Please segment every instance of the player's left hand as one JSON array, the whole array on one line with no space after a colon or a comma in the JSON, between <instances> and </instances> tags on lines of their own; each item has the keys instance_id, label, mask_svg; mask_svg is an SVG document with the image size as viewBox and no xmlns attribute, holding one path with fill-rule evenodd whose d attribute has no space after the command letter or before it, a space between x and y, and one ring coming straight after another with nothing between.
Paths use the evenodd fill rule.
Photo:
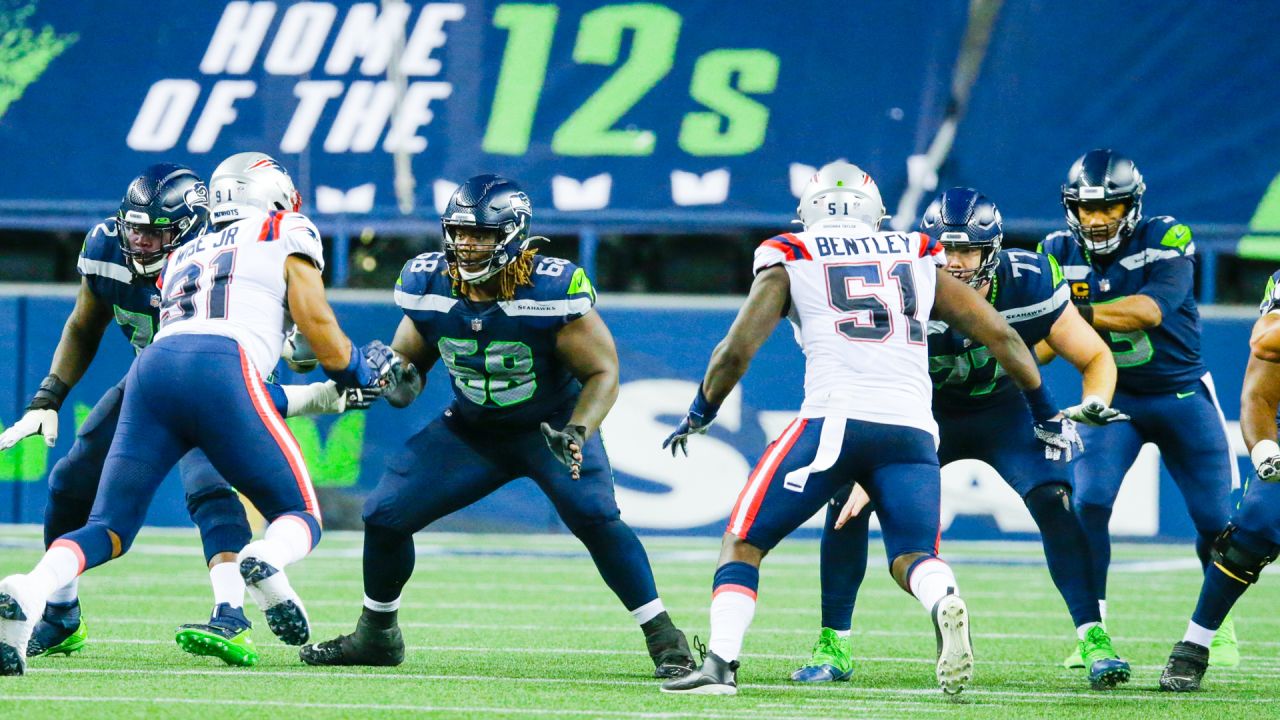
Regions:
<instances>
[{"instance_id":1,"label":"player's left hand","mask_svg":"<svg viewBox=\"0 0 1280 720\"><path fill-rule=\"evenodd\" d=\"M1250 457L1254 465L1258 479L1265 482L1273 483L1280 482L1280 448L1274 440L1263 440L1254 445L1250 453Z\"/></svg>"},{"instance_id":2,"label":"player's left hand","mask_svg":"<svg viewBox=\"0 0 1280 720\"><path fill-rule=\"evenodd\" d=\"M852 518L858 516L863 509L870 503L870 498L863 487L859 483L854 483L848 499L842 508L840 513L834 525L834 529L839 530Z\"/></svg>"},{"instance_id":3,"label":"player's left hand","mask_svg":"<svg viewBox=\"0 0 1280 720\"><path fill-rule=\"evenodd\" d=\"M663 450L670 446L672 457L676 457L677 447L688 458L687 441L689 436L695 434L705 434L716 417L719 407L718 405L713 406L706 398L700 384L698 392L685 417L681 420L676 429L664 441L662 445Z\"/></svg>"},{"instance_id":4,"label":"player's left hand","mask_svg":"<svg viewBox=\"0 0 1280 720\"><path fill-rule=\"evenodd\" d=\"M1101 426L1117 422L1129 421L1131 417L1110 406L1099 397L1090 395L1084 398L1080 404L1067 408L1062 411L1065 416L1075 422L1091 426Z\"/></svg>"},{"instance_id":5,"label":"player's left hand","mask_svg":"<svg viewBox=\"0 0 1280 720\"><path fill-rule=\"evenodd\" d=\"M1060 414L1053 419L1034 422L1034 433L1036 437L1044 446L1046 460L1068 462L1075 456L1083 452L1084 444L1077 431L1073 420Z\"/></svg>"},{"instance_id":6,"label":"player's left hand","mask_svg":"<svg viewBox=\"0 0 1280 720\"><path fill-rule=\"evenodd\" d=\"M572 480L580 480L581 464L583 460L582 448L585 443L587 427L579 425L566 425L564 429L558 431L554 429L546 422L542 422L540 427L549 448L557 460L569 467Z\"/></svg>"}]
</instances>

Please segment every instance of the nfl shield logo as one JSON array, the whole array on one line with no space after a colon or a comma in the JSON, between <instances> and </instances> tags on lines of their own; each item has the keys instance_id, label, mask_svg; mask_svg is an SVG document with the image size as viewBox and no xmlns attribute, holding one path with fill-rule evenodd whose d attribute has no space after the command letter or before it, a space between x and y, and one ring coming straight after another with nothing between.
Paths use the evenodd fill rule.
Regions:
<instances>
[{"instance_id":1,"label":"nfl shield logo","mask_svg":"<svg viewBox=\"0 0 1280 720\"><path fill-rule=\"evenodd\" d=\"M1106 292L1110 291L1111 284L1109 279L1104 278L1099 280L1099 288L1101 292Z\"/></svg>"},{"instance_id":2,"label":"nfl shield logo","mask_svg":"<svg viewBox=\"0 0 1280 720\"><path fill-rule=\"evenodd\" d=\"M149 300L151 307L155 308L159 308L161 305L161 299L159 295L152 295Z\"/></svg>"},{"instance_id":3,"label":"nfl shield logo","mask_svg":"<svg viewBox=\"0 0 1280 720\"><path fill-rule=\"evenodd\" d=\"M481 332L483 325L481 318L473 318L471 321L471 329L475 332Z\"/></svg>"}]
</instances>

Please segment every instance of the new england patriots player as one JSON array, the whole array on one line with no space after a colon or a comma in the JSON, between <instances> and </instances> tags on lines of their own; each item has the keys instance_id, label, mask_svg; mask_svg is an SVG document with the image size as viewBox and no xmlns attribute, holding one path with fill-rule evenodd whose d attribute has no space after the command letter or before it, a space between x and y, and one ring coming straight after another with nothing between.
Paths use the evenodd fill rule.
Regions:
<instances>
[{"instance_id":1,"label":"new england patriots player","mask_svg":"<svg viewBox=\"0 0 1280 720\"><path fill-rule=\"evenodd\" d=\"M1162 690L1179 692L1198 691L1210 661L1210 646L1232 607L1249 587L1259 580L1262 570L1280 555L1280 447L1277 443L1277 412L1280 407L1280 271L1276 271L1268 282L1260 308L1261 316L1255 323L1250 338L1251 351L1245 373L1241 401L1241 430L1257 475L1246 483L1243 496L1226 528L1214 543L1197 604L1182 641L1175 644L1159 682Z\"/></svg>"},{"instance_id":2,"label":"new england patriots player","mask_svg":"<svg viewBox=\"0 0 1280 720\"><path fill-rule=\"evenodd\" d=\"M732 510L713 584L709 649L699 670L663 684L664 693L734 694L743 638L754 616L761 561L769 550L851 483L863 485L879 509L891 574L932 616L939 640L936 677L945 694L957 694L974 677L968 611L950 567L938 557L940 483L936 424L932 418L926 326L931 311L987 348L1022 390L1031 410L1024 417L1040 440L1067 454L1076 447L1072 423L1059 413L1023 340L982 296L946 272L942 243L926 234L877 231L885 215L878 188L867 174L845 162L834 162L821 168L804 189L797 212L805 230L768 239L756 250L752 290L725 338L716 347L692 406L663 447L685 448L689 435L706 432L718 409L783 316L790 318L805 355L805 401L798 416L764 452Z\"/></svg>"},{"instance_id":3,"label":"new england patriots player","mask_svg":"<svg viewBox=\"0 0 1280 720\"><path fill-rule=\"evenodd\" d=\"M1230 488L1238 482L1238 471L1210 374L1201 359L1199 314L1193 294L1194 246L1191 229L1168 216L1143 217L1142 202L1146 186L1134 161L1109 149L1094 149L1080 157L1071 168L1061 194L1069 230L1048 235L1039 248L1056 259L1061 266L1080 314L1100 333L1111 349L1119 372L1114 402L1133 418L1131 422L1081 429L1089 452L1076 464L1074 503L1090 541L1095 589L1105 622L1107 572L1110 559L1109 521L1121 482L1145 442L1154 443L1182 495L1198 534L1195 552L1207 568L1213 544L1228 522ZM1233 666L1240 660L1232 621L1224 622L1214 642L1214 664ZM1076 651L1063 663L1069 667L1084 666Z\"/></svg>"},{"instance_id":4,"label":"new england patriots player","mask_svg":"<svg viewBox=\"0 0 1280 720\"><path fill-rule=\"evenodd\" d=\"M137 353L149 345L157 329L161 295L154 283L168 253L206 230L208 193L204 182L189 167L166 163L150 166L130 183L116 216L99 223L86 236L77 265L82 278L74 309L66 322L48 374L20 421L0 435L0 450L9 449L21 439L39 432L51 448L58 435L58 410L93 360L106 327L114 318ZM179 462L191 516L200 530L214 592L214 610L209 625L194 624L179 631L179 639L213 633L222 639L206 645L230 664L252 664L256 657L242 613L244 586L233 560L251 536L241 501L198 449ZM125 383L123 379L100 399L84 422L68 455L57 462L50 474L44 528L46 547L60 536L83 526L89 517L111 440L115 435ZM82 648L87 638L87 624L81 616L76 579L52 595L27 647L27 656L69 654ZM320 399L326 391L319 385L284 389L272 386L273 397L281 408L286 406L281 392L289 394L296 415L305 403L303 395Z\"/></svg>"},{"instance_id":5,"label":"new england patriots player","mask_svg":"<svg viewBox=\"0 0 1280 720\"><path fill-rule=\"evenodd\" d=\"M304 216L275 209L297 209L272 183L237 177L224 180L226 162L214 174L212 185L236 187L235 201L223 200L212 207L215 215L236 211L237 218L216 232L187 239L180 247L168 247L170 259L130 257L130 261L162 269L159 330L126 376L115 436L105 459L101 484L86 523L54 540L32 572L0 580L0 675L19 675L25 671L25 649L50 596L86 570L126 553L137 533L155 489L173 465L195 448L271 521L264 540L248 543L248 527L235 530L240 574L250 594L262 606L271 629L286 642L302 644L309 632L305 613L282 568L306 555L319 537L319 512L301 454L260 376L278 359L290 314L310 341L327 373L342 387L376 387L391 367L390 351L376 343L359 352L341 332L325 299L320 274L323 261L318 232ZM275 180L280 167L272 161L257 167L267 181ZM126 211L120 231L129 234L127 223L140 221ZM235 548L233 543L216 546L220 553ZM189 389L175 398L173 388Z\"/></svg>"},{"instance_id":6,"label":"new england patriots player","mask_svg":"<svg viewBox=\"0 0 1280 720\"><path fill-rule=\"evenodd\" d=\"M1101 620L1093 588L1087 538L1070 504L1072 488L1066 463L1071 457L1043 444L1032 431L1032 418L1010 379L992 357L991 350L942 322L928 323L929 370L933 381L933 415L940 429L939 462L943 465L959 459L979 459L989 464L1019 493L1039 528L1050 573L1071 614L1094 689L1106 689L1129 679L1130 666L1118 657ZM939 238L945 250L950 274L974 288L994 306L1030 347L1043 340L1082 372L1084 400L1063 413L1083 425L1104 425L1128 418L1108 405L1115 388L1116 370L1109 349L1073 307L1060 270L1054 258L1019 250L1002 250L1002 219L995 203L972 188L951 188L935 199L925 212L919 229ZM830 503L821 547L822 629L809 663L791 675L792 680L812 682L849 680L853 672L849 635L854 602L866 568L869 513L854 513L852 504Z\"/></svg>"},{"instance_id":7,"label":"new england patriots player","mask_svg":"<svg viewBox=\"0 0 1280 720\"><path fill-rule=\"evenodd\" d=\"M301 650L301 660L314 665L398 665L404 658L404 645L397 617L403 589L415 566L413 534L438 519L475 502L518 477L530 477L551 500L562 520L587 548L603 579L640 625L658 678L688 674L693 663L684 635L673 623L658 596L645 548L619 516L610 464L597 431L618 393L618 361L612 337L594 307L596 294L584 271L564 259L537 256L528 233L532 210L527 196L512 180L489 174L470 178L455 191L442 218L444 251L422 254L405 264L394 294L404 314L392 345L413 364L408 377L394 384L387 398L398 407L412 402L422 376L439 360L451 375L454 398L451 406L408 441L405 451L393 458L365 505L364 604L354 632Z\"/></svg>"}]
</instances>

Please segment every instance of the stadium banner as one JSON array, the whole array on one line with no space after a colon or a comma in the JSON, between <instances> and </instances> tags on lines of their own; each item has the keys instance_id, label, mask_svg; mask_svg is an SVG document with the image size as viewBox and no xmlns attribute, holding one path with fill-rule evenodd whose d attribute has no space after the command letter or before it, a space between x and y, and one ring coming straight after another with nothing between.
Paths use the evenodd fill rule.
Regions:
<instances>
[{"instance_id":1,"label":"stadium banner","mask_svg":"<svg viewBox=\"0 0 1280 720\"><path fill-rule=\"evenodd\" d=\"M625 519L643 532L720 535L733 502L767 443L792 419L803 397L803 359L784 321L756 358L740 389L730 396L709 434L691 439L689 457L671 458L659 445L688 407L711 351L731 323L735 310L721 303L709 308L637 306L625 299L605 297L600 310L617 341L621 363L622 391L602 430L616 476L617 496ZM419 401L400 411L381 403L368 412L288 421L304 452L331 526L358 522L361 496L377 483L387 458L445 407L451 396L446 373L436 366ZM62 409L60 438L50 451L37 436L0 456L0 522L39 523L43 515L48 468L71 448L74 433L97 398L124 375L134 354L122 334L110 327L97 358ZM1036 527L1017 495L986 465L968 460L944 467L943 537L954 539L1026 538ZM13 422L43 377L73 300L67 297L0 297L0 349L13 351L20 369L8 386L0 387L0 421ZM1112 521L1115 533L1128 537L1182 540L1195 536L1180 494L1160 465L1154 447L1148 446L1130 471L1122 489ZM530 480L518 480L470 508L432 526L437 529L480 531L564 531L551 506ZM1203 343L1243 475L1250 471L1236 425L1250 319L1205 319ZM357 342L391 338L402 314L388 299L384 302L335 302L336 313ZM176 474L163 485L147 519L150 524L190 526ZM1060 359L1044 369L1058 400L1065 405L1079 397L1079 376ZM321 373L301 378L280 367L281 381L315 382ZM178 403L203 388L173 388L173 402Z\"/></svg>"},{"instance_id":2,"label":"stadium banner","mask_svg":"<svg viewBox=\"0 0 1280 720\"><path fill-rule=\"evenodd\" d=\"M950 72L966 22L967 2L826 6L819 22L807 12L779 12L771 0L739 0L730 11L714 2L481 2L200 2L154 0L134 9L70 0L3 0L0 23L29 31L16 48L23 64L11 88L0 94L0 147L12 167L45 167L54 153L58 172L7 173L0 177L0 210L109 208L132 176L154 161L183 162L206 174L226 155L248 150L272 153L294 175L311 211L364 216L373 224L402 212L434 218L458 182L484 171L504 173L524 183L535 205L566 221L682 217L708 212L740 221L749 211L788 215L794 210L793 189L819 165L841 155L863 164L887 188L905 182L905 159L937 126L945 110ZM406 160L397 178L396 156Z\"/></svg>"}]
</instances>

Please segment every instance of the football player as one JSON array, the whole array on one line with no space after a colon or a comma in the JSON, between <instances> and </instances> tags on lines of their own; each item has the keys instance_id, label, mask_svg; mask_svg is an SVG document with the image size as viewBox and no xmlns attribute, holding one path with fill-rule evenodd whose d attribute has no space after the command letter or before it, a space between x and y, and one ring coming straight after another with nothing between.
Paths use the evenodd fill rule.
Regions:
<instances>
[{"instance_id":1,"label":"football player","mask_svg":"<svg viewBox=\"0 0 1280 720\"><path fill-rule=\"evenodd\" d=\"M394 384L388 399L396 407L410 403L423 375L439 360L451 376L454 399L448 409L409 440L404 451L389 460L386 471L364 505L364 608L353 633L301 649L301 660L314 665L398 665L404 658L404 645L397 617L402 591L415 566L413 534L438 519L475 502L518 477L530 477L551 500L562 520L587 548L602 577L642 629L657 677L675 677L691 671L692 659L684 634L673 624L658 594L645 550L631 528L619 518L610 465L598 429L618 393L618 361L612 337L595 308L596 294L585 272L566 260L536 255L529 232L531 208L528 196L511 180L486 173L469 179L454 192L442 218L444 251L421 254L404 265L394 296L404 313L392 346L412 364L409 377Z\"/></svg>"},{"instance_id":2,"label":"football player","mask_svg":"<svg viewBox=\"0 0 1280 720\"><path fill-rule=\"evenodd\" d=\"M1095 328L1111 348L1119 373L1114 402L1132 416L1132 422L1081 429L1088 451L1075 467L1075 506L1089 538L1095 589L1104 621L1110 546L1109 522L1120 485L1144 443L1154 443L1181 492L1197 532L1196 553L1207 568L1213 543L1227 525L1230 488L1238 482L1238 471L1212 381L1200 355L1200 322L1194 295L1194 245L1190 228L1169 216L1143 217L1142 201L1146 186L1134 161L1108 149L1094 149L1080 157L1070 169L1061 197L1069 230L1051 234L1041 243L1041 252L1053 256L1061 266L1080 314ZM1214 664L1232 666L1240 663L1233 624L1229 618L1220 628L1213 644ZM1078 646L1063 665L1083 667Z\"/></svg>"},{"instance_id":3,"label":"football player","mask_svg":"<svg viewBox=\"0 0 1280 720\"><path fill-rule=\"evenodd\" d=\"M55 539L31 573L0 580L0 675L22 675L33 625L41 618L48 598L86 570L127 553L156 488L173 465L195 448L201 450L218 474L244 493L270 522L264 539L244 545L238 554L238 570L249 592L262 607L273 632L287 643L302 644L310 633L305 611L282 570L311 551L320 534L319 510L302 455L261 378L279 359L290 313L310 342L322 366L341 388L375 388L391 367L390 351L376 342L359 351L341 332L324 296L320 272L323 265L319 233L298 210L297 193L279 165L262 154L242 155L229 157L213 174L213 216L224 223L216 232L190 238L165 258L129 258L142 264L164 263L158 333L127 374L115 433L103 467L101 485L86 524ZM236 543L247 539L247 528L234 535ZM124 224L142 220L125 213Z\"/></svg>"},{"instance_id":4,"label":"football player","mask_svg":"<svg viewBox=\"0 0 1280 720\"><path fill-rule=\"evenodd\" d=\"M71 315L67 319L49 371L23 417L0 436L0 450L8 449L25 437L39 433L51 448L58 437L58 409L95 358L104 330L114 318L137 353L149 345L156 333L161 297L155 281L168 253L207 230L208 190L192 169L166 162L149 167L130 183L116 215L95 226L86 236L77 265L82 280ZM240 499L199 450L194 450L179 461L189 512L200 531L214 593L214 609L209 623L184 626L176 637L185 648L206 649L230 664L250 665L258 658L248 633L250 624L243 614L244 585L234 561L251 534ZM59 537L83 526L90 515L108 450L116 431L125 384L123 379L98 401L84 422L69 453L51 470L44 522L45 547ZM69 654L82 648L89 636L78 598L77 579L51 595L27 648L27 656ZM290 415L339 410L346 398L324 383L301 387L270 386L276 404Z\"/></svg>"},{"instance_id":5,"label":"football player","mask_svg":"<svg viewBox=\"0 0 1280 720\"><path fill-rule=\"evenodd\" d=\"M1279 270L1269 279L1260 308L1261 316L1255 323L1250 338L1251 352L1246 369L1241 398L1241 430L1257 474L1247 483L1241 500L1226 528L1214 542L1197 604L1182 641L1175 644L1159 682L1162 690L1181 692L1198 691L1210 660L1212 643L1233 606L1248 588L1259 580L1262 570L1280 555L1280 447L1277 443L1277 411L1280 406L1280 274Z\"/></svg>"},{"instance_id":6,"label":"football player","mask_svg":"<svg viewBox=\"0 0 1280 720\"><path fill-rule=\"evenodd\" d=\"M1071 615L1094 689L1104 689L1129 680L1130 666L1119 658L1101 621L1093 587L1086 535L1070 504L1072 489L1067 466L1070 456L1042 444L1033 433L1030 413L1003 368L993 360L991 350L942 322L930 322L928 329L929 364L933 383L933 415L940 429L939 462L943 465L961 458L988 462L1022 498L1040 530L1049 572ZM1003 235L1000 212L992 201L972 188L953 188L942 193L925 211L920 229L940 239L948 260L947 271L986 298L1031 347L1042 340L1082 371L1084 399L1064 413L1080 425L1104 425L1127 418L1109 405L1117 373L1109 349L1072 306L1059 266L1051 257L1020 250L1002 250ZM849 638L853 605L866 567L868 513L853 514L851 505L841 518L841 503L831 503L821 545L822 629L809 663L791 675L792 680L811 682L848 680L853 672Z\"/></svg>"},{"instance_id":7,"label":"football player","mask_svg":"<svg viewBox=\"0 0 1280 720\"><path fill-rule=\"evenodd\" d=\"M797 212L805 231L767 239L754 253L755 278L749 296L726 336L715 349L691 408L663 446L684 449L690 435L706 432L724 399L745 373L750 361L783 316L790 318L805 355L805 399L798 416L764 452L732 509L713 583L710 642L700 670L661 685L664 693L735 694L742 640L754 614L761 561L774 546L853 481L865 488L880 512L891 576L931 614L939 638L936 677L945 694L959 693L974 675L968 612L950 567L937 556L940 489L936 423L932 417L926 327L931 312L986 347L1022 390L1030 408L1025 418L1041 441L1068 455L1079 445L1071 421L1061 415L1040 378L1035 359L1021 338L983 297L945 271L945 254L939 240L924 233L879 232L885 212L875 181L855 166L837 161L822 167L803 190Z\"/></svg>"}]
</instances>

